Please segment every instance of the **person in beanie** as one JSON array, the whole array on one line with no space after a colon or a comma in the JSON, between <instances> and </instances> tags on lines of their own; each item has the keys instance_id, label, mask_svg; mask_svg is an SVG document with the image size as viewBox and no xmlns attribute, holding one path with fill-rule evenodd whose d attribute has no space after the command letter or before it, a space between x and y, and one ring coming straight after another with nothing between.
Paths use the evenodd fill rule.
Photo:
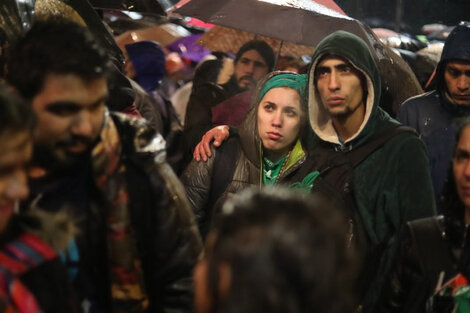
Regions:
<instances>
[{"instance_id":1,"label":"person in beanie","mask_svg":"<svg viewBox=\"0 0 470 313\"><path fill-rule=\"evenodd\" d=\"M409 99L403 103L398 112L397 119L402 123L416 129L426 146L428 153L435 198L438 205L441 203L440 199L452 156L452 150L455 144L454 134L456 130L456 120L460 117L470 115L470 23L463 22L452 30L445 43L441 57L432 84L436 89L426 93Z\"/></svg>"},{"instance_id":2,"label":"person in beanie","mask_svg":"<svg viewBox=\"0 0 470 313\"><path fill-rule=\"evenodd\" d=\"M185 137L187 141L187 149L188 157L204 134L213 127L211 108L216 105L240 92L255 88L256 84L264 75L273 70L275 60L275 56L273 50L266 42L258 40L253 40L244 44L237 53L234 64L234 72L230 80L221 86L214 83L209 83L193 88L187 108L184 126Z\"/></svg>"},{"instance_id":3,"label":"person in beanie","mask_svg":"<svg viewBox=\"0 0 470 313\"><path fill-rule=\"evenodd\" d=\"M221 148L213 153L213 157L206 162L198 162L193 160L186 169L181 178L189 200L194 210L199 227L203 236L207 233L213 219L219 212L221 205L228 197L249 186L259 186L281 184L290 185L296 182L296 187L309 190L315 175L306 173L304 177L294 179L306 160L306 147L302 139L307 130L307 113L304 98L306 82L306 75L284 72L272 72L259 82L247 117L238 130L238 136L234 136ZM219 160L225 160L222 164Z\"/></svg>"}]
</instances>

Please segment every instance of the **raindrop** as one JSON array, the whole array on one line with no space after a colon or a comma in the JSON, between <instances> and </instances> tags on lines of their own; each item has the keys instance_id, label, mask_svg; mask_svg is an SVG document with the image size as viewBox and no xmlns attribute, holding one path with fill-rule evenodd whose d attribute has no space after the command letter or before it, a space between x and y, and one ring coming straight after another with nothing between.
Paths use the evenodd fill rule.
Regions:
<instances>
[{"instance_id":1,"label":"raindrop","mask_svg":"<svg viewBox=\"0 0 470 313\"><path fill-rule=\"evenodd\" d=\"M426 118L424 122L424 126L428 126L428 125L431 120L431 118L427 117L429 118Z\"/></svg>"}]
</instances>

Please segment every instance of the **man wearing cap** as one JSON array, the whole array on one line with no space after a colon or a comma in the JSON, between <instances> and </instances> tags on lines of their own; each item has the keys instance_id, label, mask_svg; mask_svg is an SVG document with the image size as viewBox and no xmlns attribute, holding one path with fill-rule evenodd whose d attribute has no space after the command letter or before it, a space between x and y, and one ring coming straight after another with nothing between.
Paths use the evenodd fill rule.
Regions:
<instances>
[{"instance_id":1,"label":"man wearing cap","mask_svg":"<svg viewBox=\"0 0 470 313\"><path fill-rule=\"evenodd\" d=\"M446 41L440 61L437 67L433 82L436 89L421 95L411 98L404 102L398 112L399 121L416 129L424 142L428 151L432 179L436 201L439 207L443 187L451 162L453 150L455 143L456 119L470 114L470 23L461 23L451 32Z\"/></svg>"},{"instance_id":2,"label":"man wearing cap","mask_svg":"<svg viewBox=\"0 0 470 313\"><path fill-rule=\"evenodd\" d=\"M218 85L211 83L205 84L196 89L193 89L187 108L185 123L185 135L188 145L188 149L192 152L199 141L206 131L212 128L212 115L211 108L217 104L243 91L254 88L258 80L273 69L275 56L272 49L265 41L253 40L244 44L237 53L234 64L234 72L231 79L226 84Z\"/></svg>"}]
</instances>

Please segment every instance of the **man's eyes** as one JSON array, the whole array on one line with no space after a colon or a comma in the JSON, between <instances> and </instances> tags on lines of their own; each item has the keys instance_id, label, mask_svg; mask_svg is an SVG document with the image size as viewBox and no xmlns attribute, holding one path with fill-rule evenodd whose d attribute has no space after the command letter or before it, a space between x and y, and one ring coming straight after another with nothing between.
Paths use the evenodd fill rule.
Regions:
<instances>
[{"instance_id":1,"label":"man's eyes","mask_svg":"<svg viewBox=\"0 0 470 313\"><path fill-rule=\"evenodd\" d=\"M51 113L60 116L64 116L71 115L77 113L80 109L79 107L67 106L51 106L46 109Z\"/></svg>"}]
</instances>

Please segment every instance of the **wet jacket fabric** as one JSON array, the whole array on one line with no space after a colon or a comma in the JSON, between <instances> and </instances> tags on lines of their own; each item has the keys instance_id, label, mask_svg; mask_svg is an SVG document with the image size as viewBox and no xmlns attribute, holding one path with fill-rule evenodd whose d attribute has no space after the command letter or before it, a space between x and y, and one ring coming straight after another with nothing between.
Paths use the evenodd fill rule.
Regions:
<instances>
[{"instance_id":1,"label":"wet jacket fabric","mask_svg":"<svg viewBox=\"0 0 470 313\"><path fill-rule=\"evenodd\" d=\"M142 282L149 300L149 306L144 312L192 312L192 270L202 251L202 246L191 210L185 198L184 191L176 176L165 161L164 140L141 119L130 118L121 114L111 113L112 122L118 132L120 153L118 161L125 166L125 187L127 191L131 224L134 230L134 248L141 263L144 281ZM53 211L66 207L79 219L79 235L75 238L79 256L68 263L79 300L90 300L96 312L110 312L111 304L111 284L110 271L112 267L108 252L107 227L112 222L106 219L107 212L103 212L109 198L113 199L114 195L106 194L95 183L92 173L90 160L58 174L31 181L31 200L35 200L38 206L47 210ZM123 306L119 309L126 311L131 308Z\"/></svg>"},{"instance_id":2,"label":"wet jacket fabric","mask_svg":"<svg viewBox=\"0 0 470 313\"><path fill-rule=\"evenodd\" d=\"M363 286L363 290L359 290L359 302L363 307L364 312L372 312L384 283L384 275L390 270L390 265L397 248L398 236L406 221L435 214L435 207L425 147L419 138L408 132L402 132L389 139L383 146L373 152L353 170L353 193L359 217L366 234L369 248L377 253L377 261L364 270L359 278L359 284ZM309 73L308 105L311 123L316 139L329 146L331 150L344 151L352 150L365 143L373 136L385 130L395 126L399 123L393 119L379 107L381 99L380 80L377 67L366 44L359 37L340 30L325 38L317 47L312 59L312 66ZM366 107L364 120L359 129L354 135L343 143L339 140L329 115L322 104L314 84L314 73L320 59L326 55L337 55L347 60L364 75L367 90Z\"/></svg>"},{"instance_id":3,"label":"wet jacket fabric","mask_svg":"<svg viewBox=\"0 0 470 313\"><path fill-rule=\"evenodd\" d=\"M238 138L233 138L238 141L239 148L234 171L229 183L224 193L215 202L214 207L208 207L211 190L216 182L217 173L213 172L216 154L221 152L216 149L212 148L212 157L205 162L191 161L181 178L183 184L185 188L188 199L195 213L199 226L210 224L213 210L220 207L222 202L226 200L230 195L250 186L255 186L260 187L262 184L262 144L258 135L257 122L258 95L267 80L278 73L275 72L268 75L258 83L247 117L238 129ZM306 161L306 153L304 148L302 153L297 154L295 158L290 158L287 162L286 168L281 174L277 181L282 184L294 181L290 180ZM228 158L231 156L223 156L222 154L221 158ZM225 171L230 169L221 169Z\"/></svg>"},{"instance_id":4,"label":"wet jacket fabric","mask_svg":"<svg viewBox=\"0 0 470 313\"><path fill-rule=\"evenodd\" d=\"M470 27L466 26L457 26L446 41L436 72L434 84L438 89L409 99L403 103L398 112L397 119L404 124L415 128L420 135L427 148L430 162L430 167L436 202L439 204L445 179L451 162L452 154L452 150L455 144L455 135L457 118L470 115L470 108L456 105L446 95L447 91L444 76L445 64L450 60L463 60L470 61Z\"/></svg>"}]
</instances>

